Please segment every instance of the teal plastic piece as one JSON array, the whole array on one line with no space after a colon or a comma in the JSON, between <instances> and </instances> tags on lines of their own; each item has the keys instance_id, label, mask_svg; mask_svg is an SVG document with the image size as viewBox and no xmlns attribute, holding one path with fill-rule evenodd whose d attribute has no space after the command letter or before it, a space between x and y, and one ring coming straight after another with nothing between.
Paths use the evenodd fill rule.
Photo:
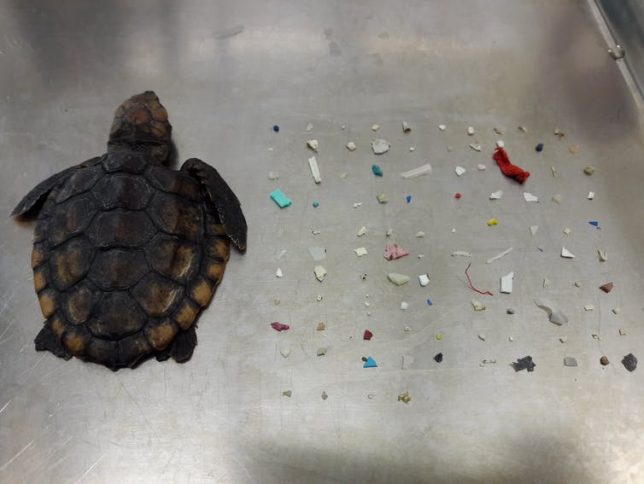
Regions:
<instances>
[{"instance_id":1,"label":"teal plastic piece","mask_svg":"<svg viewBox=\"0 0 644 484\"><path fill-rule=\"evenodd\" d=\"M320 203L317 201L313 201L312 206L315 208L319 207Z\"/></svg>"},{"instance_id":2,"label":"teal plastic piece","mask_svg":"<svg viewBox=\"0 0 644 484\"><path fill-rule=\"evenodd\" d=\"M287 197L279 188L270 193L270 198L281 208L286 208L292 204L292 200Z\"/></svg>"},{"instance_id":3,"label":"teal plastic piece","mask_svg":"<svg viewBox=\"0 0 644 484\"><path fill-rule=\"evenodd\" d=\"M375 176L381 177L383 176L383 172L380 166L376 164L373 164L372 167L372 171Z\"/></svg>"},{"instance_id":4,"label":"teal plastic piece","mask_svg":"<svg viewBox=\"0 0 644 484\"><path fill-rule=\"evenodd\" d=\"M368 357L366 361L364 364L363 368L375 368L378 366L376 362L372 357Z\"/></svg>"}]
</instances>

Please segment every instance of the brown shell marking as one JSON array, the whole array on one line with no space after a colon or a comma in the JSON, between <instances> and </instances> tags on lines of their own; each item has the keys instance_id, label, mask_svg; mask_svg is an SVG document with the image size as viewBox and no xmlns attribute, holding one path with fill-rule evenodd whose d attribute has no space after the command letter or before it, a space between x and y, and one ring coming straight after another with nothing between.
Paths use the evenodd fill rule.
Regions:
<instances>
[{"instance_id":1,"label":"brown shell marking","mask_svg":"<svg viewBox=\"0 0 644 484\"><path fill-rule=\"evenodd\" d=\"M159 351L165 349L168 345L175 337L178 331L177 326L169 319L164 319L159 321L152 321L147 324L144 331L149 342L155 350Z\"/></svg>"}]
</instances>

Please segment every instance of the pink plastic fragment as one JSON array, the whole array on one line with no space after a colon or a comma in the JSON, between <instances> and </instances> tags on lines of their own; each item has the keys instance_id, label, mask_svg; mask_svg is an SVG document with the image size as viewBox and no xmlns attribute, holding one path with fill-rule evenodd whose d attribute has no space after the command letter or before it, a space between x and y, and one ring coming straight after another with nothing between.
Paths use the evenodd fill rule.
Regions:
<instances>
[{"instance_id":1,"label":"pink plastic fragment","mask_svg":"<svg viewBox=\"0 0 644 484\"><path fill-rule=\"evenodd\" d=\"M384 255L385 259L390 260L395 260L410 254L407 251L398 245L396 244L387 244L384 251Z\"/></svg>"},{"instance_id":2,"label":"pink plastic fragment","mask_svg":"<svg viewBox=\"0 0 644 484\"><path fill-rule=\"evenodd\" d=\"M363 335L363 339L369 341L373 337L373 333L367 329L368 330L365 330Z\"/></svg>"},{"instance_id":3,"label":"pink plastic fragment","mask_svg":"<svg viewBox=\"0 0 644 484\"><path fill-rule=\"evenodd\" d=\"M290 326L289 325L277 322L270 323L272 328L279 332L289 330L290 328Z\"/></svg>"}]
</instances>

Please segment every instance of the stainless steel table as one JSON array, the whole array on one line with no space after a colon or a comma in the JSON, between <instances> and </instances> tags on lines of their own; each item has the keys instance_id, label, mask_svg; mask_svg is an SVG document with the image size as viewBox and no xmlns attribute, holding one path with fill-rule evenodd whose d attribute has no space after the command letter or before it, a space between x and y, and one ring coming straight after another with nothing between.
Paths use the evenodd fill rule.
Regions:
<instances>
[{"instance_id":1,"label":"stainless steel table","mask_svg":"<svg viewBox=\"0 0 644 484\"><path fill-rule=\"evenodd\" d=\"M643 291L644 151L639 112L586 2L522 0L402 1L181 1L48 2L0 0L0 296L0 482L76 482L642 482L644 478L644 367L629 374L619 362L630 351L644 361ZM248 254L233 254L223 283L198 326L199 345L189 364L147 362L135 370L117 371L33 351L33 339L42 323L29 265L33 224L10 221L9 210L32 186L54 172L102 152L114 109L129 94L155 89L168 109L181 159L196 155L216 166L241 198L250 228ZM512 160L533 173L524 188L502 176L490 157L497 138L504 139ZM565 327L554 326L532 300L544 296L558 302L571 320ZM322 284L314 279L309 246L326 247L328 275ZM411 255L393 263L382 258L388 228ZM307 165L309 137L318 139L322 184L315 186ZM431 162L432 175L403 181L398 172ZM537 365L533 373L514 372L509 363L530 354ZM267 196L277 186L295 201L282 211ZM392 150L376 159L368 145L376 136L389 140ZM469 260L474 283L495 296L478 296L466 287L464 270ZM514 270L513 294L498 294L499 277ZM389 271L411 275L410 284L396 288L385 279ZM277 333L268 326L273 320L291 324L290 332ZM363 370L361 356L373 356L379 368ZM490 265L485 261L510 246L514 251ZM415 277L428 271L432 282L422 289ZM487 304L486 311L472 311L473 297ZM383 167L383 179L370 174L374 161ZM563 367L564 356L576 357L579 367ZM538 195L540 203L525 203L523 191ZM570 261L559 256L563 245L577 256ZM359 259L351 250L364 245L370 254ZM597 288L610 280L616 287L609 295ZM450 256L454 250L471 251L471 259ZM503 189L503 199L490 202L488 194ZM599 263L596 249L606 249L609 260ZM384 191L390 202L381 206L374 197ZM480 154L467 146L475 139L483 146ZM375 333L371 342L361 339L365 328ZM354 153L343 148L350 139L359 147ZM598 168L592 176L582 174L586 164ZM403 391L412 397L408 405L397 400ZM412 133L402 134L401 121L411 124ZM468 170L461 178L453 172L458 164ZM556 127L567 133L561 141L552 133ZM268 180L268 171L279 171L279 181ZM611 359L609 367L598 364L602 354ZM485 226L491 216L499 220L497 227ZM587 224L598 219L601 231ZM355 237L363 224L368 234Z\"/></svg>"}]
</instances>

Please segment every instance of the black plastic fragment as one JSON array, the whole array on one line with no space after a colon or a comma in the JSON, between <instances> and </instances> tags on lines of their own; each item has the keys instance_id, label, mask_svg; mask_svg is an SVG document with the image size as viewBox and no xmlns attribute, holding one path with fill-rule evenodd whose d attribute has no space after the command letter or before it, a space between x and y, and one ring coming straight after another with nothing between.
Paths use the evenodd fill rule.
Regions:
<instances>
[{"instance_id":1,"label":"black plastic fragment","mask_svg":"<svg viewBox=\"0 0 644 484\"><path fill-rule=\"evenodd\" d=\"M636 357L631 353L630 353L624 357L621 362L628 371L631 372L635 370L637 366L638 361Z\"/></svg>"},{"instance_id":2,"label":"black plastic fragment","mask_svg":"<svg viewBox=\"0 0 644 484\"><path fill-rule=\"evenodd\" d=\"M529 372L534 371L535 365L533 361L531 356L525 356L527 357L520 358L515 362L511 364L515 371L517 372L525 369Z\"/></svg>"},{"instance_id":3,"label":"black plastic fragment","mask_svg":"<svg viewBox=\"0 0 644 484\"><path fill-rule=\"evenodd\" d=\"M441 353L439 353L435 355L433 359L438 363L441 363L443 360L443 354Z\"/></svg>"}]
</instances>

